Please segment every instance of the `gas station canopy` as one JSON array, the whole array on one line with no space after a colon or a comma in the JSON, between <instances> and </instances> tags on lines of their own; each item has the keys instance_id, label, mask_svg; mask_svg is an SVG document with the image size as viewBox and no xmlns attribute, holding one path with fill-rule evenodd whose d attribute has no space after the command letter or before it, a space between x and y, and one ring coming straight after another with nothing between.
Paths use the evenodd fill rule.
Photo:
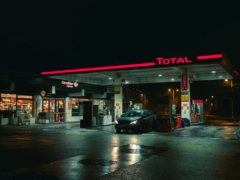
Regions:
<instances>
[{"instance_id":1,"label":"gas station canopy","mask_svg":"<svg viewBox=\"0 0 240 180\"><path fill-rule=\"evenodd\" d=\"M78 68L74 69L59 70L47 71L41 72L41 75L51 78L67 81L73 82L77 82L91 84L107 86L113 84L114 79L123 79L125 84L141 84L152 83L175 82L181 82L180 74L188 74L193 82L194 81L220 80L225 79L233 79L238 76L238 72L234 69L231 63L225 54L223 52L218 54L197 55L194 57L189 56L179 57L167 57L161 56L157 57L151 61L147 61L144 63L129 64L119 65L113 65L97 67Z\"/></svg>"}]
</instances>

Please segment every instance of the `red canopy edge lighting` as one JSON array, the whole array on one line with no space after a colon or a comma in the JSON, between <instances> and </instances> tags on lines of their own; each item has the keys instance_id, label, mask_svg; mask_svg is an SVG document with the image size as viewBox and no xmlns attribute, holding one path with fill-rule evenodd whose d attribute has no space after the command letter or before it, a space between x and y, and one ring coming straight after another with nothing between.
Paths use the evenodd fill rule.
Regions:
<instances>
[{"instance_id":1,"label":"red canopy edge lighting","mask_svg":"<svg viewBox=\"0 0 240 180\"><path fill-rule=\"evenodd\" d=\"M41 75L54 75L59 74L76 73L92 72L97 71L112 70L127 69L136 68L147 67L151 67L156 66L156 62L147 62L145 63L130 64L120 65L107 66L97 67L81 68L75 69L61 70L47 71L41 72ZM222 54L214 54L210 55L205 55L197 56L197 60L205 60L218 59L222 58ZM187 58L186 56L185 59ZM182 59L181 62L183 61ZM191 62L190 60L189 62Z\"/></svg>"},{"instance_id":2,"label":"red canopy edge lighting","mask_svg":"<svg viewBox=\"0 0 240 180\"><path fill-rule=\"evenodd\" d=\"M156 62L148 62L146 63L131 64L121 65L107 66L99 67L83 68L76 69L64 70L49 71L41 72L41 75L51 75L58 74L75 73L88 72L95 71L112 70L123 69L134 68L149 67L157 65L154 63Z\"/></svg>"},{"instance_id":3,"label":"red canopy edge lighting","mask_svg":"<svg viewBox=\"0 0 240 180\"><path fill-rule=\"evenodd\" d=\"M222 58L222 54L214 54L212 55L205 55L197 56L197 60L205 60L214 59L218 59Z\"/></svg>"}]
</instances>

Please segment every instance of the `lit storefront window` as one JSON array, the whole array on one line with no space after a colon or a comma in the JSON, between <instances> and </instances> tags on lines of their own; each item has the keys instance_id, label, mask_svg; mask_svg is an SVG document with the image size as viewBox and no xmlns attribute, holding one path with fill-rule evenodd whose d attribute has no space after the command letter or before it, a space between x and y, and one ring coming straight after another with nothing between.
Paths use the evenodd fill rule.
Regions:
<instances>
[{"instance_id":1,"label":"lit storefront window","mask_svg":"<svg viewBox=\"0 0 240 180\"><path fill-rule=\"evenodd\" d=\"M0 107L1 110L16 110L16 94L1 94L1 98Z\"/></svg>"},{"instance_id":2,"label":"lit storefront window","mask_svg":"<svg viewBox=\"0 0 240 180\"><path fill-rule=\"evenodd\" d=\"M31 118L33 114L32 109L32 102L33 96L24 95L8 94L1 94L0 109L1 110L6 110L4 111L10 110L14 111L15 117L22 113L27 113Z\"/></svg>"},{"instance_id":3,"label":"lit storefront window","mask_svg":"<svg viewBox=\"0 0 240 180\"><path fill-rule=\"evenodd\" d=\"M79 109L79 102L80 102L78 98L72 98L72 109Z\"/></svg>"},{"instance_id":4,"label":"lit storefront window","mask_svg":"<svg viewBox=\"0 0 240 180\"><path fill-rule=\"evenodd\" d=\"M43 102L43 112L49 112L49 100L44 99Z\"/></svg>"},{"instance_id":5,"label":"lit storefront window","mask_svg":"<svg viewBox=\"0 0 240 180\"><path fill-rule=\"evenodd\" d=\"M72 116L82 116L83 112L83 104L82 106L81 102L88 101L90 100L88 99L76 98L72 98Z\"/></svg>"},{"instance_id":6,"label":"lit storefront window","mask_svg":"<svg viewBox=\"0 0 240 180\"><path fill-rule=\"evenodd\" d=\"M33 109L32 104L33 100L32 102L33 97L32 96L22 95L18 95L17 98L17 115L22 114L20 113L25 113L29 115L31 118L33 113L32 111Z\"/></svg>"}]
</instances>

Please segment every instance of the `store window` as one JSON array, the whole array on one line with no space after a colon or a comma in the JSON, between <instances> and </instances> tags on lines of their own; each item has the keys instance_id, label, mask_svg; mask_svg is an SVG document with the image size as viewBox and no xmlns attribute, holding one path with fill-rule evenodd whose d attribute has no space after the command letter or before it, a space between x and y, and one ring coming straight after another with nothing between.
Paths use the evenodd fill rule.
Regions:
<instances>
[{"instance_id":1,"label":"store window","mask_svg":"<svg viewBox=\"0 0 240 180\"><path fill-rule=\"evenodd\" d=\"M32 102L33 97L32 96L24 95L18 95L17 98L17 115L24 113L28 114L30 118L31 116L32 118L33 112L33 110L32 112L33 108L32 106L33 100Z\"/></svg>"},{"instance_id":2,"label":"store window","mask_svg":"<svg viewBox=\"0 0 240 180\"><path fill-rule=\"evenodd\" d=\"M89 99L76 98L72 98L72 116L82 116L83 112L83 106L82 102L87 101L89 101Z\"/></svg>"},{"instance_id":3,"label":"store window","mask_svg":"<svg viewBox=\"0 0 240 180\"><path fill-rule=\"evenodd\" d=\"M16 94L1 94L1 98L0 107L1 110L16 110Z\"/></svg>"},{"instance_id":4,"label":"store window","mask_svg":"<svg viewBox=\"0 0 240 180\"><path fill-rule=\"evenodd\" d=\"M49 99L44 99L43 102L43 112L49 112L50 108L49 101Z\"/></svg>"}]
</instances>

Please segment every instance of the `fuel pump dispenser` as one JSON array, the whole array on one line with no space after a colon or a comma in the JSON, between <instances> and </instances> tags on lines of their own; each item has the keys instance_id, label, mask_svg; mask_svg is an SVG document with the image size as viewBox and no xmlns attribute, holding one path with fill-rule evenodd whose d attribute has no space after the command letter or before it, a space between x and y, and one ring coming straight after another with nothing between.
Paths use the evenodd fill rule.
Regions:
<instances>
[{"instance_id":1,"label":"fuel pump dispenser","mask_svg":"<svg viewBox=\"0 0 240 180\"><path fill-rule=\"evenodd\" d=\"M192 100L191 111L191 123L200 123L204 122L203 109L203 100Z\"/></svg>"}]
</instances>

